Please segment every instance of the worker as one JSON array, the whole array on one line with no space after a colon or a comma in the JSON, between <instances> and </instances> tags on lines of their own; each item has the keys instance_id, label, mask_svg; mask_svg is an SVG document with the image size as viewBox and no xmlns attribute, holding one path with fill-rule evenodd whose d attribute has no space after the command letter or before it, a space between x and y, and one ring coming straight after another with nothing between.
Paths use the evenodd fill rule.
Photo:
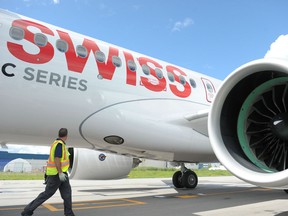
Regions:
<instances>
[{"instance_id":1,"label":"worker","mask_svg":"<svg viewBox=\"0 0 288 216\"><path fill-rule=\"evenodd\" d=\"M68 176L67 172L69 168L69 153L67 149L65 141L67 140L68 134L68 130L65 128L61 128L58 133L58 137L51 145L49 158L47 164L46 172L47 178L47 183L44 192L40 193L36 199L35 199L26 206L21 214L23 216L29 216L33 215L35 209L55 194L55 192L59 189L61 196L64 201L64 215L67 216L75 216L75 215L72 209L72 196L71 187Z\"/></svg>"}]
</instances>

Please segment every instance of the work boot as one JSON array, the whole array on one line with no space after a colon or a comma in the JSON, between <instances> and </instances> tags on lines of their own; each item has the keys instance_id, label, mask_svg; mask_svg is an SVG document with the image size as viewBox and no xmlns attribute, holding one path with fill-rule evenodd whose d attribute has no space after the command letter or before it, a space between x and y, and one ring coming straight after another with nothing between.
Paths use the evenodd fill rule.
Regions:
<instances>
[{"instance_id":1,"label":"work boot","mask_svg":"<svg viewBox=\"0 0 288 216\"><path fill-rule=\"evenodd\" d=\"M23 211L22 213L21 211L21 216L32 216L32 214L29 214L25 213L25 211Z\"/></svg>"}]
</instances>

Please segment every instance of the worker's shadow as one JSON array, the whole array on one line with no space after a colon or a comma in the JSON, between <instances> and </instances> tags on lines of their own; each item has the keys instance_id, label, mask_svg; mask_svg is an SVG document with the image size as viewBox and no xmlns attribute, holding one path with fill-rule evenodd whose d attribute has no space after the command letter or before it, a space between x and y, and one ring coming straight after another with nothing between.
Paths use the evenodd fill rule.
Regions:
<instances>
[{"instance_id":1,"label":"worker's shadow","mask_svg":"<svg viewBox=\"0 0 288 216\"><path fill-rule=\"evenodd\" d=\"M274 215L277 216L288 216L288 211L284 212Z\"/></svg>"}]
</instances>

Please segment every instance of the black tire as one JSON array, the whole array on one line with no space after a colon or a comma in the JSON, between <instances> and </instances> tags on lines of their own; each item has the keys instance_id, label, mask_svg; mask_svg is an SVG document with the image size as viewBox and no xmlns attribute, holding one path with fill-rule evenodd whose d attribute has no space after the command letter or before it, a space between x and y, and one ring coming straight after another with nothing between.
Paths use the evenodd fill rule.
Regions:
<instances>
[{"instance_id":1,"label":"black tire","mask_svg":"<svg viewBox=\"0 0 288 216\"><path fill-rule=\"evenodd\" d=\"M182 179L182 172L180 171L178 171L174 173L172 179L173 185L177 188L183 188Z\"/></svg>"},{"instance_id":2,"label":"black tire","mask_svg":"<svg viewBox=\"0 0 288 216\"><path fill-rule=\"evenodd\" d=\"M284 193L285 191L288 195L288 189L284 189Z\"/></svg>"},{"instance_id":3,"label":"black tire","mask_svg":"<svg viewBox=\"0 0 288 216\"><path fill-rule=\"evenodd\" d=\"M198 178L196 173L190 170L188 170L183 174L182 179L182 185L187 188L196 188L196 187L198 183Z\"/></svg>"}]
</instances>

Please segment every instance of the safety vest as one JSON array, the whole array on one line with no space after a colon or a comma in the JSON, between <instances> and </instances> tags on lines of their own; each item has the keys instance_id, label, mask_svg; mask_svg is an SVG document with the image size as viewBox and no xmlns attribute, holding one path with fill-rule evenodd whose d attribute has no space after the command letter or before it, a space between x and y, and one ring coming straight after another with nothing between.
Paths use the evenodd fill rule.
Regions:
<instances>
[{"instance_id":1,"label":"safety vest","mask_svg":"<svg viewBox=\"0 0 288 216\"><path fill-rule=\"evenodd\" d=\"M50 150L50 154L49 158L47 162L46 173L48 175L57 175L58 173L55 163L54 158L55 158L54 156L57 144L60 143L61 143L62 147L62 156L60 160L62 173L63 172L67 172L69 168L69 153L64 142L60 139L58 139L54 141L54 142L51 146Z\"/></svg>"}]
</instances>

